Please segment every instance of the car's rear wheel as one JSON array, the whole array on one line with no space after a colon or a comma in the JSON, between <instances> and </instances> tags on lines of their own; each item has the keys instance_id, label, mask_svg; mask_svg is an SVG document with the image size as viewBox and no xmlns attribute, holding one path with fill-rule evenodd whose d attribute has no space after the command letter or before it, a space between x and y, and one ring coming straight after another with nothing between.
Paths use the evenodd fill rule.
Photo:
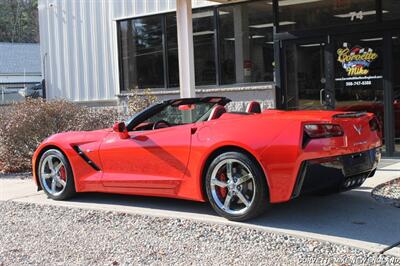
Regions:
<instances>
[{"instance_id":1,"label":"car's rear wheel","mask_svg":"<svg viewBox=\"0 0 400 266\"><path fill-rule=\"evenodd\" d=\"M249 156L243 153L237 152L226 152L216 157L211 163L207 171L205 181L207 195L211 205L216 212L227 219L237 221L243 221L261 215L265 210L269 203L268 189L265 177L257 162Z\"/></svg>"},{"instance_id":2,"label":"car's rear wheel","mask_svg":"<svg viewBox=\"0 0 400 266\"><path fill-rule=\"evenodd\" d=\"M43 153L41 157L39 162L38 171L39 181L45 193L51 198L57 200L63 200L67 199L71 197L75 194L75 189L74 180L71 167L69 162L67 158L59 150L55 149L50 149Z\"/></svg>"}]
</instances>

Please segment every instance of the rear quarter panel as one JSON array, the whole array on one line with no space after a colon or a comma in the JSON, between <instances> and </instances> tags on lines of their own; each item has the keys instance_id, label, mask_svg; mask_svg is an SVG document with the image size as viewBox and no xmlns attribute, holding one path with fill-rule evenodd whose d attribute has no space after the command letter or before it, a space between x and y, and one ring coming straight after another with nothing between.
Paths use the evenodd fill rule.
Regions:
<instances>
[{"instance_id":1,"label":"rear quarter panel","mask_svg":"<svg viewBox=\"0 0 400 266\"><path fill-rule=\"evenodd\" d=\"M185 197L191 197L187 193L192 193L196 199L206 200L201 191L202 183L202 175L206 168L206 160L217 150L223 147L230 146L238 147L247 151L257 160L264 171L269 188L271 202L276 203L290 200L302 162L306 160L355 153L380 147L381 141L378 132L370 132L368 121L374 116L370 114L358 119L343 119L337 120L331 117L339 112L325 112L291 113L287 112L248 116L240 116L236 118L223 115L220 119L196 124L197 130L192 137L192 147L186 177L181 190ZM316 139L312 140L306 147L302 147L303 127L307 123L333 123L340 124L343 128L346 135L339 137ZM364 129L363 134L357 134L352 124L361 125ZM193 188L199 188L199 190L193 191Z\"/></svg>"},{"instance_id":2,"label":"rear quarter panel","mask_svg":"<svg viewBox=\"0 0 400 266\"><path fill-rule=\"evenodd\" d=\"M270 198L272 202L283 200L281 195L290 184L286 182L291 182L289 177L292 172L298 151L300 136L299 124L295 122L287 120L273 119L263 115L241 116L237 118L224 119L224 114L220 119L211 121L198 123L196 132L192 137L192 146L185 181L181 184L180 195L184 197L188 197L187 193L195 193L197 199L206 200L201 190L202 186L202 174L204 173L207 159L216 151L224 147L232 146L244 149L257 159L266 174L270 192ZM273 154L272 158L265 154ZM199 188L199 190L193 191L193 188Z\"/></svg>"}]
</instances>

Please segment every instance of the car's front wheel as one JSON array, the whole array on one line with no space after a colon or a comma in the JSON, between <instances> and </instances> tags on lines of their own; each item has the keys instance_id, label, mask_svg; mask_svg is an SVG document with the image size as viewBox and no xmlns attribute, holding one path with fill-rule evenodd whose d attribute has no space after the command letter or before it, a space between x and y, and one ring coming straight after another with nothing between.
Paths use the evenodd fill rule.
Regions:
<instances>
[{"instance_id":1,"label":"car's front wheel","mask_svg":"<svg viewBox=\"0 0 400 266\"><path fill-rule=\"evenodd\" d=\"M207 171L205 182L207 195L211 205L216 212L227 219L237 221L243 221L261 215L265 210L269 203L268 189L265 177L262 170L257 163L249 156L243 153L237 152L226 152L216 157L211 163Z\"/></svg>"},{"instance_id":2,"label":"car's front wheel","mask_svg":"<svg viewBox=\"0 0 400 266\"><path fill-rule=\"evenodd\" d=\"M38 173L39 179L41 186L46 194L51 198L57 200L63 200L69 198L75 194L75 188L73 175L71 167L69 162L67 158L59 150L55 149L50 149L43 153L40 159L38 169Z\"/></svg>"}]
</instances>

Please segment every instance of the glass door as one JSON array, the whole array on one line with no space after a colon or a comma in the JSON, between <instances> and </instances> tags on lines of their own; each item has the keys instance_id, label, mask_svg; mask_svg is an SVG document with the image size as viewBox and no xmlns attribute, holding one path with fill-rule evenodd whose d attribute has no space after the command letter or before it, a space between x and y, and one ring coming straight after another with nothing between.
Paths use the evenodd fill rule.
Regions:
<instances>
[{"instance_id":1,"label":"glass door","mask_svg":"<svg viewBox=\"0 0 400 266\"><path fill-rule=\"evenodd\" d=\"M330 36L325 38L286 40L283 43L284 88L286 109L290 110L309 109L333 109L341 111L368 112L374 113L381 122L383 130L383 151L388 156L400 154L400 31L391 31L345 34Z\"/></svg>"},{"instance_id":2,"label":"glass door","mask_svg":"<svg viewBox=\"0 0 400 266\"><path fill-rule=\"evenodd\" d=\"M334 73L335 79L334 83L335 105L335 110L346 111L369 112L374 113L383 125L384 123L384 88L383 84L384 70L384 38L383 34L354 34L350 35L345 35L334 38L334 56L335 66Z\"/></svg>"},{"instance_id":3,"label":"glass door","mask_svg":"<svg viewBox=\"0 0 400 266\"><path fill-rule=\"evenodd\" d=\"M326 41L323 39L310 39L306 40L284 41L284 58L286 103L288 110L299 109L326 109L325 94L325 86L326 82L325 69L325 49Z\"/></svg>"},{"instance_id":4,"label":"glass door","mask_svg":"<svg viewBox=\"0 0 400 266\"><path fill-rule=\"evenodd\" d=\"M373 112L383 121L383 39L383 35L360 35L356 35L342 36L335 39L335 100L336 98L335 106L337 110L363 111L367 110Z\"/></svg>"},{"instance_id":5,"label":"glass door","mask_svg":"<svg viewBox=\"0 0 400 266\"><path fill-rule=\"evenodd\" d=\"M400 153L400 31L398 31L393 33L391 37L392 39L392 54L393 52L392 61L392 72L393 100L394 122L394 130L395 142L394 149L395 147L395 152Z\"/></svg>"}]
</instances>

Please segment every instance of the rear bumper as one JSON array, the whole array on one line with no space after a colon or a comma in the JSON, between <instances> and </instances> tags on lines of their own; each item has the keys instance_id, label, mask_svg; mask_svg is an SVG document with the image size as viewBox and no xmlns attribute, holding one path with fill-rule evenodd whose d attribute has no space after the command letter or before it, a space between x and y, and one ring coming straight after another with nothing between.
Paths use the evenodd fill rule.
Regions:
<instances>
[{"instance_id":1,"label":"rear bumper","mask_svg":"<svg viewBox=\"0 0 400 266\"><path fill-rule=\"evenodd\" d=\"M301 165L292 194L291 199L305 193L327 190L333 190L342 191L351 189L359 186L364 182L366 178L373 176L381 157L380 149L372 149L367 151L351 154L308 160L304 161Z\"/></svg>"}]
</instances>

